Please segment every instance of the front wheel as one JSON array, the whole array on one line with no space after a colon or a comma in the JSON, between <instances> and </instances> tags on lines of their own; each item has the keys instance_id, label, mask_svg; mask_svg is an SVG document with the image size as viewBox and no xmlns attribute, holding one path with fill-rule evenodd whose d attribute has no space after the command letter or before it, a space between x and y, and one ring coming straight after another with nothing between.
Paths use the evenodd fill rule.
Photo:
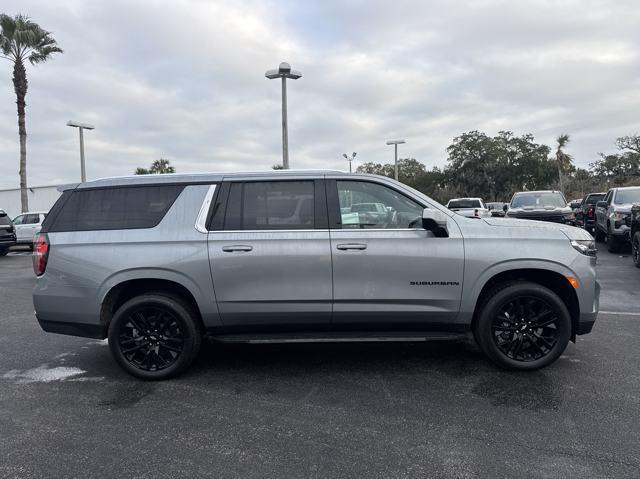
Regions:
<instances>
[{"instance_id":1,"label":"front wheel","mask_svg":"<svg viewBox=\"0 0 640 479\"><path fill-rule=\"evenodd\" d=\"M5 256L6 256L9 250L8 248L0 248L0 257Z\"/></svg>"},{"instance_id":2,"label":"front wheel","mask_svg":"<svg viewBox=\"0 0 640 479\"><path fill-rule=\"evenodd\" d=\"M594 237L596 242L603 242L605 238L605 234L599 229L597 225L595 226L594 227L594 233L595 231Z\"/></svg>"},{"instance_id":3,"label":"front wheel","mask_svg":"<svg viewBox=\"0 0 640 479\"><path fill-rule=\"evenodd\" d=\"M639 231L634 234L632 241L632 255L633 261L636 267L640 268L640 231Z\"/></svg>"},{"instance_id":4,"label":"front wheel","mask_svg":"<svg viewBox=\"0 0 640 479\"><path fill-rule=\"evenodd\" d=\"M110 349L116 361L126 372L141 379L154 380L168 379L181 373L193 362L200 348L202 334L196 322L195 312L184 302L177 298L160 294L145 294L130 299L117 310L109 326L108 336Z\"/></svg>"},{"instance_id":5,"label":"front wheel","mask_svg":"<svg viewBox=\"0 0 640 479\"><path fill-rule=\"evenodd\" d=\"M517 282L501 286L494 290L482 307L475 324L474 332L476 340L483 351L494 363L503 368L518 370L535 370L553 363L565 350L571 335L571 318L565 304L554 292L539 284L527 282Z\"/></svg>"}]
</instances>

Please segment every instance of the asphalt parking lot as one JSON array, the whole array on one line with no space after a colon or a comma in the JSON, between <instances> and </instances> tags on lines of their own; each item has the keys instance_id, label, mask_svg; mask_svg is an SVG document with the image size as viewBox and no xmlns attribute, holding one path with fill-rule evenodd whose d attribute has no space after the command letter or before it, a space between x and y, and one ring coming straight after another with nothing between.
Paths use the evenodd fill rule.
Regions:
<instances>
[{"instance_id":1,"label":"asphalt parking lot","mask_svg":"<svg viewBox=\"0 0 640 479\"><path fill-rule=\"evenodd\" d=\"M470 345L462 343L399 343L260 345L206 345L195 366L180 379L159 383L140 382L126 375L113 363L105 342L43 333L34 319L31 292L34 279L28 252L16 252L0 260L0 477L457 477L462 478L565 477L640 477L640 273L627 254L613 255L601 250L598 267L602 290L600 315L592 334L580 337L551 368L531 373L513 373L497 370Z\"/></svg>"}]
</instances>

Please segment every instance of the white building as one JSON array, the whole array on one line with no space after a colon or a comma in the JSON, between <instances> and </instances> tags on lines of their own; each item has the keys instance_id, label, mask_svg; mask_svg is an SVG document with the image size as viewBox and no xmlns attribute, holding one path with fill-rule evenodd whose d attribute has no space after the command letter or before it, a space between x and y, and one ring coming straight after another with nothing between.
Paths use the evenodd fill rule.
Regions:
<instances>
[{"instance_id":1,"label":"white building","mask_svg":"<svg viewBox=\"0 0 640 479\"><path fill-rule=\"evenodd\" d=\"M28 196L29 210L45 212L49 211L50 209L61 194L57 189L60 185L51 185L53 186L27 187ZM13 219L21 213L21 205L20 188L0 190L0 208L6 211L9 217Z\"/></svg>"}]
</instances>

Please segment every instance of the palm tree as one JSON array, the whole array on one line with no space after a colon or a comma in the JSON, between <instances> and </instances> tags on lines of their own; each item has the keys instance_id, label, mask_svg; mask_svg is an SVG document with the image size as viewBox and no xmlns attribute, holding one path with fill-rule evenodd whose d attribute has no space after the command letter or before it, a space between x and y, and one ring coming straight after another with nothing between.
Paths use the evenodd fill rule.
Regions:
<instances>
[{"instance_id":1,"label":"palm tree","mask_svg":"<svg viewBox=\"0 0 640 479\"><path fill-rule=\"evenodd\" d=\"M149 174L158 174L175 173L175 168L169 164L169 160L163 158L154 161L149 169L138 167L134 173L134 174L138 175Z\"/></svg>"},{"instance_id":2,"label":"palm tree","mask_svg":"<svg viewBox=\"0 0 640 479\"><path fill-rule=\"evenodd\" d=\"M556 140L557 144L556 155L556 160L558 168L559 183L559 187L560 191L564 193L563 173L570 169L573 161L571 156L563 151L563 148L568 144L570 140L570 136L567 134L561 134Z\"/></svg>"},{"instance_id":3,"label":"palm tree","mask_svg":"<svg viewBox=\"0 0 640 479\"><path fill-rule=\"evenodd\" d=\"M27 181L26 166L26 146L25 101L28 85L26 74L25 61L27 60L33 65L45 62L55 53L62 53L51 33L44 30L27 16L19 14L14 17L4 14L0 14L0 57L13 62L13 83L17 100L18 124L20 143L20 155L19 168L21 195L21 204L22 212L28 211Z\"/></svg>"}]
</instances>

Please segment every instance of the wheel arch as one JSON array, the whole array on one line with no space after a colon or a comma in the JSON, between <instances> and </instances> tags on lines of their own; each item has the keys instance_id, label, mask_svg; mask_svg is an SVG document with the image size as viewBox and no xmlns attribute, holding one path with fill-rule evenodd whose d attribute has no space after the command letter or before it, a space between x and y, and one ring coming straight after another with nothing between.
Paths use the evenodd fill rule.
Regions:
<instances>
[{"instance_id":1,"label":"wheel arch","mask_svg":"<svg viewBox=\"0 0 640 479\"><path fill-rule=\"evenodd\" d=\"M478 315L485 300L492 290L501 284L520 281L526 281L538 284L549 289L558 295L567 307L571 317L572 330L571 335L571 340L575 342L575 338L578 327L580 312L579 300L575 290L564 274L554 269L535 267L518 267L504 270L493 274L482 284L475 299L472 318L472 328L474 328Z\"/></svg>"},{"instance_id":2,"label":"wheel arch","mask_svg":"<svg viewBox=\"0 0 640 479\"><path fill-rule=\"evenodd\" d=\"M101 296L100 319L100 323L105 332L114 314L120 306L133 297L148 293L156 293L179 298L190 306L196 314L196 321L198 321L200 327L204 328L203 317L201 309L192 290L174 278L158 277L151 277L147 276L124 279L120 281L111 281L109 286Z\"/></svg>"}]
</instances>

